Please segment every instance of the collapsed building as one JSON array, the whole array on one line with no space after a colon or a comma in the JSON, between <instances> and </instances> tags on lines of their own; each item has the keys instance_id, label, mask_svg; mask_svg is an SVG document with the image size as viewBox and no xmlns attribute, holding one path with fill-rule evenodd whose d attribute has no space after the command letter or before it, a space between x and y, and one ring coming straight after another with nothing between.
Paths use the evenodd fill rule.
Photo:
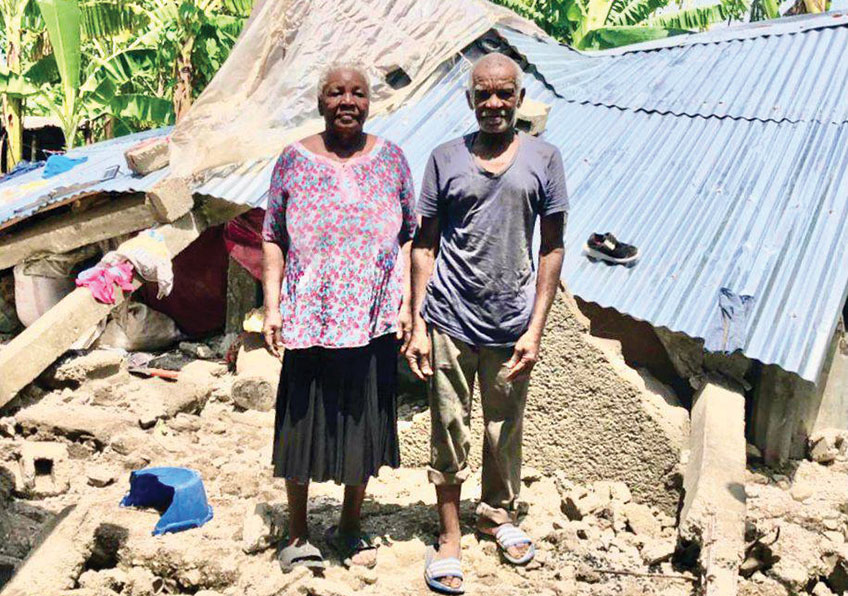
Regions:
<instances>
[{"instance_id":1,"label":"collapsed building","mask_svg":"<svg viewBox=\"0 0 848 596\"><path fill-rule=\"evenodd\" d=\"M558 44L525 20L482 2L455 9L437 2L359 3L301 5L269 0L258 4L231 58L178 127L151 131L68 151L71 168L47 178L45 165L0 182L0 270L15 292L2 295L1 321L12 340L0 350L0 407L16 411L16 424L38 436L56 427L58 402L33 403L28 387L68 350L115 346L131 352L161 349L176 341L224 333L222 353L236 340L259 301L259 226L275 157L282 146L318 128L312 75L332 60L361 59L375 80L373 115L365 129L400 144L419 183L431 148L476 127L465 101L466 79L475 58L499 50L513 56L524 68L528 100L519 115L519 126L555 144L563 154L571 197L561 295L553 308L528 401L524 461L535 469L575 482L620 481L631 487L633 498L676 518L679 549L691 549L705 594L736 594L739 568L745 558L746 460L751 442L767 465L779 467L814 450L821 459L834 458L848 421L843 379L847 367L842 316L848 288L848 185L844 136L848 107L842 90L848 77L848 16L829 13L740 26L587 55ZM140 231L151 228L173 261L173 291L158 297L158 282L134 278L131 291L115 290L115 304L98 302L87 287L74 288L75 274ZM274 372L255 336L236 344L245 373L230 387L242 407L267 411L273 403ZM59 434L104 450L122 422L101 414L95 387L91 405L75 405L60 415L79 421ZM634 267L613 267L587 259L582 244L591 233L608 231L640 247L642 258ZM402 423L402 453L408 465L426 465L429 449L428 419L423 412ZM176 417L183 406L171 409L164 389L161 410ZM33 471L38 458L19 454ZM30 495L41 480L32 471ZM154 426L158 413L141 425ZM314 35L322 27L335 35ZM409 382L411 395L423 389Z\"/></svg>"}]
</instances>

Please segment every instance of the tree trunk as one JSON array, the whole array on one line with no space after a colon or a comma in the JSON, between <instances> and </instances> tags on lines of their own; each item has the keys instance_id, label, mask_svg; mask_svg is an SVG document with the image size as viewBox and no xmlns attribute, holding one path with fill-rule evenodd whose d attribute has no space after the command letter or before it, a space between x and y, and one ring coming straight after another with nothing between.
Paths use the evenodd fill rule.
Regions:
<instances>
[{"instance_id":1,"label":"tree trunk","mask_svg":"<svg viewBox=\"0 0 848 596\"><path fill-rule=\"evenodd\" d=\"M184 42L177 57L175 68L175 76L176 82L174 91L173 102L176 121L179 122L191 106L192 102L193 84L193 72L192 55L195 39L192 37Z\"/></svg>"},{"instance_id":2,"label":"tree trunk","mask_svg":"<svg viewBox=\"0 0 848 596\"><path fill-rule=\"evenodd\" d=\"M7 167L10 171L22 158L23 146L23 100L18 97L12 97L5 95L3 99L3 124L8 136ZM12 73L20 74L20 53L22 41L20 23L13 18L11 22L7 22L6 33L7 38L6 51L6 60L7 66Z\"/></svg>"},{"instance_id":3,"label":"tree trunk","mask_svg":"<svg viewBox=\"0 0 848 596\"><path fill-rule=\"evenodd\" d=\"M103 139L114 139L114 117L107 115L105 121L103 132Z\"/></svg>"}]
</instances>

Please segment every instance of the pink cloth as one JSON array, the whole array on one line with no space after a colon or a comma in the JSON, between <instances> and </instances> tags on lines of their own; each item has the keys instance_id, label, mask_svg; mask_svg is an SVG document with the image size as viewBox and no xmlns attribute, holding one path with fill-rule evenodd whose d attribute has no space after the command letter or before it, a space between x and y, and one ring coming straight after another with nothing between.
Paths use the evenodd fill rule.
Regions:
<instances>
[{"instance_id":1,"label":"pink cloth","mask_svg":"<svg viewBox=\"0 0 848 596\"><path fill-rule=\"evenodd\" d=\"M380 138L370 153L342 163L314 154L298 143L289 146L282 153L273 172L262 237L265 241L279 243L286 255L281 305L283 342L288 350L312 347L345 348L367 345L372 339L396 330L398 313L402 298L402 269L398 262L399 244L411 240L416 226L413 185L407 160L399 146Z\"/></svg>"},{"instance_id":2,"label":"pink cloth","mask_svg":"<svg viewBox=\"0 0 848 596\"><path fill-rule=\"evenodd\" d=\"M115 291L115 285L125 292L130 292L134 290L132 283L134 271L132 264L125 261L111 266L98 265L80 272L75 281L77 287L88 287L96 301L107 304L115 304L116 300Z\"/></svg>"}]
</instances>

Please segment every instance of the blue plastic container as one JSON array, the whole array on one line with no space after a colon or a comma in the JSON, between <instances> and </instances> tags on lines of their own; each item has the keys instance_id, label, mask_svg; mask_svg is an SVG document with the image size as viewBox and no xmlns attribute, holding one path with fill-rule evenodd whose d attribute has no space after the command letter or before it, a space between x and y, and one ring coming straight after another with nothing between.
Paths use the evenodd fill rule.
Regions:
<instances>
[{"instance_id":1,"label":"blue plastic container","mask_svg":"<svg viewBox=\"0 0 848 596\"><path fill-rule=\"evenodd\" d=\"M201 477L196 471L178 467L155 467L132 472L130 479L130 492L121 500L121 507L151 507L156 509L162 514L152 533L156 535L171 532L177 532L201 526L213 518L213 511L207 500Z\"/></svg>"}]
</instances>

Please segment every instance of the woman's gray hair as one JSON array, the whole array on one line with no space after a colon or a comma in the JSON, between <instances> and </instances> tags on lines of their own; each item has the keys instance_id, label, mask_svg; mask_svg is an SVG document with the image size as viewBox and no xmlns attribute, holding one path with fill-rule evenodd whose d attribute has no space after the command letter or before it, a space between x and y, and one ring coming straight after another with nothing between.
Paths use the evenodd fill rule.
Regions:
<instances>
[{"instance_id":1,"label":"woman's gray hair","mask_svg":"<svg viewBox=\"0 0 848 596\"><path fill-rule=\"evenodd\" d=\"M498 52L493 52L485 55L475 62L468 76L468 90L473 96L474 90L474 75L480 68L484 68L488 66L501 66L506 65L512 68L514 72L514 80L517 91L523 88L523 77L524 73L518 63L508 56Z\"/></svg>"},{"instance_id":2,"label":"woman's gray hair","mask_svg":"<svg viewBox=\"0 0 848 596\"><path fill-rule=\"evenodd\" d=\"M329 80L331 74L343 70L352 71L357 73L362 76L366 84L366 92L370 98L371 92L371 86L369 77L367 71L361 64L354 62L335 62L325 67L320 74L317 85L317 96L320 97Z\"/></svg>"}]
</instances>

